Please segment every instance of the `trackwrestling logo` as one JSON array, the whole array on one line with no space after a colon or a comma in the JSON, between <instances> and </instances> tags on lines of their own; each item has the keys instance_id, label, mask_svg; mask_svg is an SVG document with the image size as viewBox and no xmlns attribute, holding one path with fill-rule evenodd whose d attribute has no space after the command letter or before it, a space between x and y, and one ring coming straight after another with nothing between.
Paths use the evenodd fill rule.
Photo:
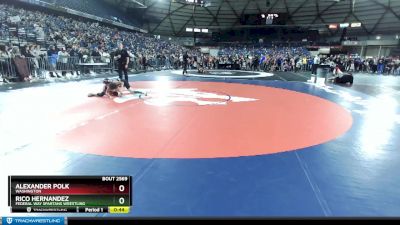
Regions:
<instances>
[{"instance_id":1,"label":"trackwrestling logo","mask_svg":"<svg viewBox=\"0 0 400 225\"><path fill-rule=\"evenodd\" d=\"M8 217L2 219L3 224L13 224L18 225L22 224L26 225L35 224L47 224L64 225L65 219L62 217Z\"/></svg>"},{"instance_id":2,"label":"trackwrestling logo","mask_svg":"<svg viewBox=\"0 0 400 225\"><path fill-rule=\"evenodd\" d=\"M201 91L196 88L174 88L170 89L143 89L137 90L144 94L130 94L120 97L114 98L115 103L124 103L128 101L139 99L143 99L145 104L155 106L165 106L172 105L178 103L193 103L199 106L218 105L226 105L230 102L246 102L257 101L258 99L242 97L235 96L231 96L227 94L213 92L209 92Z\"/></svg>"}]
</instances>

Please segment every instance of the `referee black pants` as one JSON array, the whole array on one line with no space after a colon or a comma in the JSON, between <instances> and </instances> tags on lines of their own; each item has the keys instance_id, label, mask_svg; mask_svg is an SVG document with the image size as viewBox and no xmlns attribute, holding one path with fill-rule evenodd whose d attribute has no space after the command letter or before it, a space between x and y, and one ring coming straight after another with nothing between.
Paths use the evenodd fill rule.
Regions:
<instances>
[{"instance_id":1,"label":"referee black pants","mask_svg":"<svg viewBox=\"0 0 400 225\"><path fill-rule=\"evenodd\" d=\"M130 86L128 78L128 72L126 67L124 66L126 65L119 65L118 68L119 79L124 81L124 86L128 89L130 89ZM123 79L123 75L124 73L124 77Z\"/></svg>"},{"instance_id":2,"label":"referee black pants","mask_svg":"<svg viewBox=\"0 0 400 225\"><path fill-rule=\"evenodd\" d=\"M184 63L183 66L183 74L187 73L185 74L189 73L187 72L188 64L189 63Z\"/></svg>"},{"instance_id":3,"label":"referee black pants","mask_svg":"<svg viewBox=\"0 0 400 225\"><path fill-rule=\"evenodd\" d=\"M313 64L312 67L312 73L313 75L317 75L317 69L319 65L320 64Z\"/></svg>"}]
</instances>

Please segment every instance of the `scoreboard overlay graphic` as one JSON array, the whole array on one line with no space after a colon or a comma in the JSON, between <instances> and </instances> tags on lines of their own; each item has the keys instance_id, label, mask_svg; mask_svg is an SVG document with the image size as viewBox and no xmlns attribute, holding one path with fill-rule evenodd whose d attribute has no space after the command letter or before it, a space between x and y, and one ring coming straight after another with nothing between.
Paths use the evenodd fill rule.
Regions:
<instances>
[{"instance_id":1,"label":"scoreboard overlay graphic","mask_svg":"<svg viewBox=\"0 0 400 225\"><path fill-rule=\"evenodd\" d=\"M9 196L8 203L12 213L47 213L128 213L131 205L132 207L132 195L131 176L9 176Z\"/></svg>"}]
</instances>

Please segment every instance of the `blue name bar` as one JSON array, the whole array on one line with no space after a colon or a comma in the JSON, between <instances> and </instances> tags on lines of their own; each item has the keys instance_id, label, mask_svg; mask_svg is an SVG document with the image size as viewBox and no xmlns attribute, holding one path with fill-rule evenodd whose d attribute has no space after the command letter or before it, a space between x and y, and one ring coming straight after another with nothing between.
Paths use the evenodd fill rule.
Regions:
<instances>
[{"instance_id":1,"label":"blue name bar","mask_svg":"<svg viewBox=\"0 0 400 225\"><path fill-rule=\"evenodd\" d=\"M2 220L2 225L26 225L47 224L60 225L64 225L64 217L3 217Z\"/></svg>"}]
</instances>

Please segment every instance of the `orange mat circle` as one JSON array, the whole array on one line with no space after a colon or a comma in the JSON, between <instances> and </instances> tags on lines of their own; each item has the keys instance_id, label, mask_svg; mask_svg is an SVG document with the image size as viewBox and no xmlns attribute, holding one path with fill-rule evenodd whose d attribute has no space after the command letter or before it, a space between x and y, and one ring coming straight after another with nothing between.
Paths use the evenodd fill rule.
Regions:
<instances>
[{"instance_id":1,"label":"orange mat circle","mask_svg":"<svg viewBox=\"0 0 400 225\"><path fill-rule=\"evenodd\" d=\"M132 83L133 89L142 89L150 93L143 99L134 99L118 103L106 98L89 98L86 103L63 113L63 117L76 120L76 127L57 136L57 148L99 155L121 157L146 158L210 158L233 157L262 155L296 150L324 143L337 138L346 132L352 126L352 118L350 112L337 104L322 98L298 92L282 89L263 86L234 83L210 82L168 81L145 81Z\"/></svg>"}]
</instances>

